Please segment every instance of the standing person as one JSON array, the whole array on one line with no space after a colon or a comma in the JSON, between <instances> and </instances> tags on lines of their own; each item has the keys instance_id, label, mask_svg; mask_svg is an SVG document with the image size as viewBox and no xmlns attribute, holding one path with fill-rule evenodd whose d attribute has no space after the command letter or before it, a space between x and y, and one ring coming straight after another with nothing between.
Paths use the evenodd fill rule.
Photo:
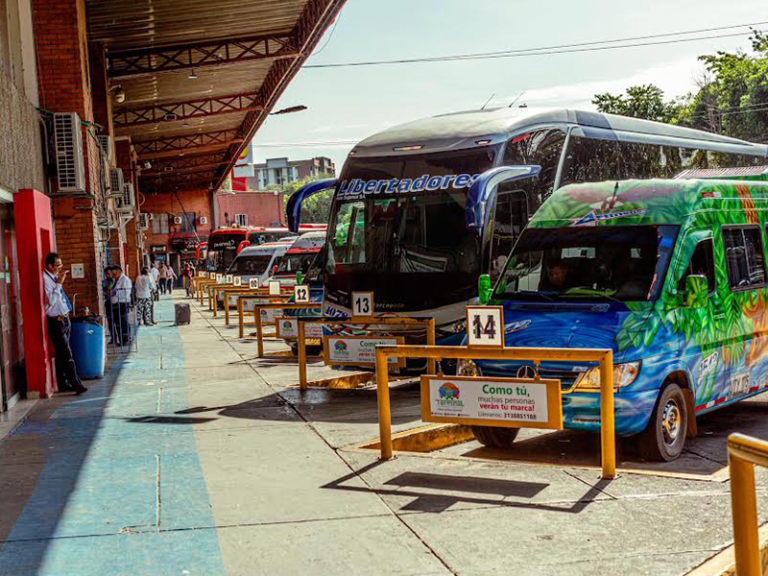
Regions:
<instances>
[{"instance_id":1,"label":"standing person","mask_svg":"<svg viewBox=\"0 0 768 576\"><path fill-rule=\"evenodd\" d=\"M165 294L167 286L168 269L162 261L159 265L159 289L161 294Z\"/></svg>"},{"instance_id":2,"label":"standing person","mask_svg":"<svg viewBox=\"0 0 768 576\"><path fill-rule=\"evenodd\" d=\"M46 256L44 263L45 268L44 275L45 309L47 333L54 347L55 364L58 386L61 391L74 391L78 396L88 390L82 383L77 373L69 342L71 327L69 316L70 307L62 286L68 275L68 271L62 272L63 265L61 259L57 253L51 253Z\"/></svg>"},{"instance_id":3,"label":"standing person","mask_svg":"<svg viewBox=\"0 0 768 576\"><path fill-rule=\"evenodd\" d=\"M102 282L102 289L104 297L105 307L107 318L107 322L110 339L110 344L116 341L114 326L114 320L112 312L111 299L112 289L114 284L114 280L112 276L112 267L110 265L104 269L104 278Z\"/></svg>"},{"instance_id":4,"label":"standing person","mask_svg":"<svg viewBox=\"0 0 768 576\"><path fill-rule=\"evenodd\" d=\"M153 325L154 321L152 311L153 306L152 299L152 293L155 288L154 281L148 270L145 266L141 271L141 273L137 278L135 284L137 302L138 324L144 323L145 326Z\"/></svg>"},{"instance_id":5,"label":"standing person","mask_svg":"<svg viewBox=\"0 0 768 576\"><path fill-rule=\"evenodd\" d=\"M118 338L117 344L123 346L131 343L131 335L129 317L132 286L132 282L123 272L122 268L117 265L113 267L113 276L115 279L112 296L113 310L115 314L116 330Z\"/></svg>"},{"instance_id":6,"label":"standing person","mask_svg":"<svg viewBox=\"0 0 768 576\"><path fill-rule=\"evenodd\" d=\"M176 280L177 276L172 266L169 265L167 268L167 280L166 278L167 286L167 290L169 294L172 294L174 282Z\"/></svg>"},{"instance_id":7,"label":"standing person","mask_svg":"<svg viewBox=\"0 0 768 576\"><path fill-rule=\"evenodd\" d=\"M189 264L185 264L182 275L183 286L186 292L186 296L189 298L190 297L192 282L192 273Z\"/></svg>"}]
</instances>

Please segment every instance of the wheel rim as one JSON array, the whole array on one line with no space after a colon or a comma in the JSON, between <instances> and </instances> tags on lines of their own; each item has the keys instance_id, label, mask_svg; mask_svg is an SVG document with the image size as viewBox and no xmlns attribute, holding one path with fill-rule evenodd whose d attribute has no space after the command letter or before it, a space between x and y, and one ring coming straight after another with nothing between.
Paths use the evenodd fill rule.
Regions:
<instances>
[{"instance_id":1,"label":"wheel rim","mask_svg":"<svg viewBox=\"0 0 768 576\"><path fill-rule=\"evenodd\" d=\"M680 436L682 421L682 415L678 403L673 399L669 399L665 405L662 415L661 425L663 437L665 444L670 445L674 444Z\"/></svg>"}]
</instances>

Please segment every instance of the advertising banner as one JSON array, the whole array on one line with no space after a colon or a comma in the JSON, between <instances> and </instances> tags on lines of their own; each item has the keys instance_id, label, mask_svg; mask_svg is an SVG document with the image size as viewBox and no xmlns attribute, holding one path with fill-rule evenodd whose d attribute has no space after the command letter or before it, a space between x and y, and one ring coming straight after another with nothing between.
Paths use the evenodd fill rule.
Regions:
<instances>
[{"instance_id":1,"label":"advertising banner","mask_svg":"<svg viewBox=\"0 0 768 576\"><path fill-rule=\"evenodd\" d=\"M285 317L279 317L277 320L277 336L286 339L296 339L298 336L298 322L295 318ZM318 323L307 323L305 326L305 338L310 339L321 339L323 336L323 325Z\"/></svg>"},{"instance_id":2,"label":"advertising banner","mask_svg":"<svg viewBox=\"0 0 768 576\"><path fill-rule=\"evenodd\" d=\"M375 364L375 347L380 346L389 346L402 345L404 341L402 337L385 336L381 337L373 336L325 336L323 346L326 365L351 365L355 366ZM404 367L404 359L396 358L388 358L389 366Z\"/></svg>"},{"instance_id":3,"label":"advertising banner","mask_svg":"<svg viewBox=\"0 0 768 576\"><path fill-rule=\"evenodd\" d=\"M451 377L421 376L422 420L430 422L448 422L475 425L532 428L563 429L563 423L560 382L556 380L512 378L462 377Z\"/></svg>"}]
</instances>

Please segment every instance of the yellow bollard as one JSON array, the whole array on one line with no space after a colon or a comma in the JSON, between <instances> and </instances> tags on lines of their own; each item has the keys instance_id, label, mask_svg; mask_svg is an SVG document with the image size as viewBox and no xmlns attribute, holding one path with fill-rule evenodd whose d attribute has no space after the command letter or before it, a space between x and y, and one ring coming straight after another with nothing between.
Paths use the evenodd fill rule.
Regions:
<instances>
[{"instance_id":1,"label":"yellow bollard","mask_svg":"<svg viewBox=\"0 0 768 576\"><path fill-rule=\"evenodd\" d=\"M613 369L612 352L608 349L600 363L601 409L601 444L602 478L607 479L614 479L616 475L615 426Z\"/></svg>"},{"instance_id":2,"label":"yellow bollard","mask_svg":"<svg viewBox=\"0 0 768 576\"><path fill-rule=\"evenodd\" d=\"M375 355L379 425L380 430L381 460L387 460L392 458L393 452L391 429L391 415L387 355L381 350L377 349Z\"/></svg>"},{"instance_id":3,"label":"yellow bollard","mask_svg":"<svg viewBox=\"0 0 768 576\"><path fill-rule=\"evenodd\" d=\"M257 347L258 352L257 356L261 359L264 355L263 337L262 330L262 326L261 309L255 306L254 313L256 327Z\"/></svg>"},{"instance_id":4,"label":"yellow bollard","mask_svg":"<svg viewBox=\"0 0 768 576\"><path fill-rule=\"evenodd\" d=\"M300 386L300 390L306 390L307 386L307 361L305 337L305 325L301 320L297 320L298 332L298 358L299 364Z\"/></svg>"}]
</instances>

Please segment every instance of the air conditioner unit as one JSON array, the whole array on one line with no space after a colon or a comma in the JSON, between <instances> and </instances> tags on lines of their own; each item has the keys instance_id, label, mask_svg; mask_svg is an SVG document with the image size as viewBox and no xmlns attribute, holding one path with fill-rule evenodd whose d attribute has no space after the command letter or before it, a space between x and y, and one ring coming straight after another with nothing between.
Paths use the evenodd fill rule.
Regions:
<instances>
[{"instance_id":1,"label":"air conditioner unit","mask_svg":"<svg viewBox=\"0 0 768 576\"><path fill-rule=\"evenodd\" d=\"M114 197L118 197L124 195L124 187L125 185L122 168L110 168L110 187L111 189L110 196Z\"/></svg>"},{"instance_id":2,"label":"air conditioner unit","mask_svg":"<svg viewBox=\"0 0 768 576\"><path fill-rule=\"evenodd\" d=\"M174 218L174 224L180 225L181 223L182 225L182 217L176 216Z\"/></svg>"},{"instance_id":3,"label":"air conditioner unit","mask_svg":"<svg viewBox=\"0 0 768 576\"><path fill-rule=\"evenodd\" d=\"M208 218L204 216L200 216L198 219L199 224L203 225L207 225L208 223Z\"/></svg>"},{"instance_id":4,"label":"air conditioner unit","mask_svg":"<svg viewBox=\"0 0 768 576\"><path fill-rule=\"evenodd\" d=\"M123 184L123 193L119 196L115 198L115 203L117 211L123 213L129 213L133 212L135 205L135 199L134 188L132 183Z\"/></svg>"},{"instance_id":5,"label":"air conditioner unit","mask_svg":"<svg viewBox=\"0 0 768 576\"><path fill-rule=\"evenodd\" d=\"M139 229L144 230L148 229L149 227L150 219L150 215L146 213L141 213L143 214L139 214Z\"/></svg>"},{"instance_id":6,"label":"air conditioner unit","mask_svg":"<svg viewBox=\"0 0 768 576\"><path fill-rule=\"evenodd\" d=\"M98 138L100 147L107 161L111 164L113 160L113 152L112 137L108 135L99 135Z\"/></svg>"},{"instance_id":7,"label":"air conditioner unit","mask_svg":"<svg viewBox=\"0 0 768 576\"><path fill-rule=\"evenodd\" d=\"M86 185L81 122L77 112L57 113L53 115L54 140L58 185L58 191L62 193L86 193Z\"/></svg>"}]
</instances>

